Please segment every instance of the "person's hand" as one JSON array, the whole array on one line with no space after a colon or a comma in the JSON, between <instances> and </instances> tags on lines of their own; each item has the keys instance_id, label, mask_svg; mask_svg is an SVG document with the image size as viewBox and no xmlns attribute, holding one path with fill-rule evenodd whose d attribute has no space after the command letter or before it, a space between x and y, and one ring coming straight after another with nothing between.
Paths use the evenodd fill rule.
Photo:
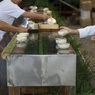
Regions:
<instances>
[{"instance_id":1,"label":"person's hand","mask_svg":"<svg viewBox=\"0 0 95 95\"><path fill-rule=\"evenodd\" d=\"M9 32L10 37L12 38L14 34L12 33L14 32Z\"/></svg>"},{"instance_id":2,"label":"person's hand","mask_svg":"<svg viewBox=\"0 0 95 95\"><path fill-rule=\"evenodd\" d=\"M47 15L43 15L42 17L44 21L51 17L52 16Z\"/></svg>"},{"instance_id":3,"label":"person's hand","mask_svg":"<svg viewBox=\"0 0 95 95\"><path fill-rule=\"evenodd\" d=\"M95 41L95 36L92 36L91 39L93 41Z\"/></svg>"},{"instance_id":4,"label":"person's hand","mask_svg":"<svg viewBox=\"0 0 95 95\"><path fill-rule=\"evenodd\" d=\"M18 32L27 32L28 30L28 29L21 26L18 27Z\"/></svg>"},{"instance_id":5,"label":"person's hand","mask_svg":"<svg viewBox=\"0 0 95 95\"><path fill-rule=\"evenodd\" d=\"M42 20L45 21L52 16L47 15L43 15L41 14L38 19L42 21Z\"/></svg>"},{"instance_id":6,"label":"person's hand","mask_svg":"<svg viewBox=\"0 0 95 95\"><path fill-rule=\"evenodd\" d=\"M67 35L68 34L79 34L79 31L76 29L77 30L73 29L63 26L61 26L60 29L64 29L68 31Z\"/></svg>"},{"instance_id":7,"label":"person's hand","mask_svg":"<svg viewBox=\"0 0 95 95\"><path fill-rule=\"evenodd\" d=\"M2 45L0 45L0 51L2 52L4 49Z\"/></svg>"},{"instance_id":8,"label":"person's hand","mask_svg":"<svg viewBox=\"0 0 95 95\"><path fill-rule=\"evenodd\" d=\"M68 34L72 34L73 30L74 29L67 28L69 27L61 26L60 29L64 29L68 31Z\"/></svg>"}]
</instances>

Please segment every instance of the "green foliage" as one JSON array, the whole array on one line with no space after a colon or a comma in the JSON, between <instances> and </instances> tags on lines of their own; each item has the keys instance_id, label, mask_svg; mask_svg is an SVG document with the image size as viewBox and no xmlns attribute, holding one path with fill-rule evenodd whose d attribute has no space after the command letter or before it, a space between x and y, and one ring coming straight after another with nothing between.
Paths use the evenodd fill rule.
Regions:
<instances>
[{"instance_id":1,"label":"green foliage","mask_svg":"<svg viewBox=\"0 0 95 95\"><path fill-rule=\"evenodd\" d=\"M43 54L43 37L42 33L39 33L39 54Z\"/></svg>"},{"instance_id":2,"label":"green foliage","mask_svg":"<svg viewBox=\"0 0 95 95\"><path fill-rule=\"evenodd\" d=\"M72 39L74 38L70 35L66 35L66 37L68 41L71 45L75 51L76 52L78 53L79 51L79 47L80 49L81 44L78 44L75 39Z\"/></svg>"},{"instance_id":3,"label":"green foliage","mask_svg":"<svg viewBox=\"0 0 95 95\"><path fill-rule=\"evenodd\" d=\"M39 7L44 7L48 6L48 0L35 0L34 6L35 5Z\"/></svg>"},{"instance_id":4,"label":"green foliage","mask_svg":"<svg viewBox=\"0 0 95 95\"><path fill-rule=\"evenodd\" d=\"M34 5L34 2L36 1L32 0L22 0L22 2L20 2L19 6L23 8L31 5Z\"/></svg>"},{"instance_id":5,"label":"green foliage","mask_svg":"<svg viewBox=\"0 0 95 95\"><path fill-rule=\"evenodd\" d=\"M77 95L78 93L85 93L89 92L90 93L95 92L90 83L93 77L94 77L93 72L92 70L91 72L91 69L89 65L89 63L82 61L84 62L80 61L79 55L77 58L77 71L76 84L76 91ZM81 57L81 56L80 55L80 57ZM82 60L82 59L81 58L81 60ZM81 94L81 95L82 95L83 94Z\"/></svg>"},{"instance_id":6,"label":"green foliage","mask_svg":"<svg viewBox=\"0 0 95 95\"><path fill-rule=\"evenodd\" d=\"M75 51L77 55L77 60L76 75L76 95L94 95L95 93L95 89L92 88L91 83L90 83L93 78L94 78L95 74L95 72L91 69L93 68L90 68L89 62L84 60L84 59L79 50L79 49L82 44L78 44L75 40L76 39L72 39L74 38L69 35L65 36L67 37L67 39L70 43Z\"/></svg>"},{"instance_id":7,"label":"green foliage","mask_svg":"<svg viewBox=\"0 0 95 95\"><path fill-rule=\"evenodd\" d=\"M95 91L92 87L90 83L93 78L94 78L95 74L95 73L90 67L89 62L84 60L83 57L80 52L79 49L82 44L78 44L75 40L74 38L69 35L66 36L68 40L72 46L75 51L76 51L77 57L77 65L76 69L77 67L76 71L76 75L77 73L76 78L76 95L88 95L92 94L93 95L93 92L95 95Z\"/></svg>"},{"instance_id":8,"label":"green foliage","mask_svg":"<svg viewBox=\"0 0 95 95\"><path fill-rule=\"evenodd\" d=\"M60 13L59 15L57 11L55 11L55 7L50 4L48 5L50 6L48 6L51 11L52 9L52 16L56 19L59 26L66 25L64 16L61 16Z\"/></svg>"}]
</instances>

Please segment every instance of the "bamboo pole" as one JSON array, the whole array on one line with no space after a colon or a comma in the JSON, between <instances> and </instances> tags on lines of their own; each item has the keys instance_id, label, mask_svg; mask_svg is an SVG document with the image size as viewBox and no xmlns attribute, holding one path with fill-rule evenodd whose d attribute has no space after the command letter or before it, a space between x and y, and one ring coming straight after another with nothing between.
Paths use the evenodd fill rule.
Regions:
<instances>
[{"instance_id":1,"label":"bamboo pole","mask_svg":"<svg viewBox=\"0 0 95 95\"><path fill-rule=\"evenodd\" d=\"M1 57L4 59L6 59L7 56L11 54L15 46L17 34L15 34L11 41L8 43L7 47L5 47L1 54Z\"/></svg>"}]
</instances>

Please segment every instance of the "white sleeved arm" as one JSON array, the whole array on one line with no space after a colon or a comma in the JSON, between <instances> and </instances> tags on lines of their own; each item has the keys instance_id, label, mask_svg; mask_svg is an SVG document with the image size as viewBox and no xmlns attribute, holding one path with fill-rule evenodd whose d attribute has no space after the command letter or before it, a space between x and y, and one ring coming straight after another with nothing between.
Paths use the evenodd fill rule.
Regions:
<instances>
[{"instance_id":1,"label":"white sleeved arm","mask_svg":"<svg viewBox=\"0 0 95 95\"><path fill-rule=\"evenodd\" d=\"M88 27L78 29L80 38L82 38L90 36L95 35L95 25L93 26L86 26Z\"/></svg>"},{"instance_id":2,"label":"white sleeved arm","mask_svg":"<svg viewBox=\"0 0 95 95\"><path fill-rule=\"evenodd\" d=\"M8 12L8 15L12 16L16 18L17 18L22 15L25 11L26 10L21 9L19 6L15 4L10 4L12 5L7 8L10 9L6 12Z\"/></svg>"}]
</instances>

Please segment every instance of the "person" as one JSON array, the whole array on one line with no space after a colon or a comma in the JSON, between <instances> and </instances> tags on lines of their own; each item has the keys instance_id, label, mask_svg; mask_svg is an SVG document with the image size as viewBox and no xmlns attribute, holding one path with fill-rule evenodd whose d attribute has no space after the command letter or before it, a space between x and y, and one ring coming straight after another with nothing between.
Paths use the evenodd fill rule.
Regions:
<instances>
[{"instance_id":1,"label":"person","mask_svg":"<svg viewBox=\"0 0 95 95\"><path fill-rule=\"evenodd\" d=\"M62 26L59 28L63 29L61 28L68 30L67 34L78 34L79 36L79 38L83 38L87 37L92 36L91 39L91 40L95 40L95 36L92 35L95 35L95 25L91 26L88 26L84 28L74 29L69 28L69 27Z\"/></svg>"},{"instance_id":2,"label":"person","mask_svg":"<svg viewBox=\"0 0 95 95\"><path fill-rule=\"evenodd\" d=\"M9 32L19 32L17 33L22 32L27 32L29 30L25 28L20 26L18 27L12 26L5 22L0 20L0 30L6 31Z\"/></svg>"},{"instance_id":3,"label":"person","mask_svg":"<svg viewBox=\"0 0 95 95\"><path fill-rule=\"evenodd\" d=\"M2 0L0 3L0 20L1 20L9 24L9 25L13 25L12 24L14 20L15 19L19 18L21 16L25 18L29 18L34 21L44 21L48 19L49 17L48 15L38 14L39 13L28 12L20 8L18 5L21 1L22 0ZM1 92L0 95L7 95L8 93L9 92L5 89L7 86L7 77L6 64L6 60L3 60L1 57L0 55L0 87L5 88L2 90L1 89L0 92L2 91L2 93ZM10 39L8 35L8 38L6 35L6 31L4 31L0 30L0 43L3 47L7 47L6 46Z\"/></svg>"},{"instance_id":4,"label":"person","mask_svg":"<svg viewBox=\"0 0 95 95\"><path fill-rule=\"evenodd\" d=\"M11 25L12 25L13 22L15 18L17 18L21 16L26 17L24 18L29 18L34 21L38 21L36 20L40 21L44 21L48 19L49 17L50 16L46 15L30 12L27 12L19 7L18 4L22 1L20 0L4 0L0 2L0 20L4 21ZM0 39L2 39L2 37L5 33L5 31L0 31Z\"/></svg>"},{"instance_id":5,"label":"person","mask_svg":"<svg viewBox=\"0 0 95 95\"><path fill-rule=\"evenodd\" d=\"M19 32L17 33L23 32L27 32L29 30L25 28L20 26L18 27L12 26L3 21L0 20L0 30L1 30L9 32ZM0 44L0 51L3 51L3 48Z\"/></svg>"},{"instance_id":6,"label":"person","mask_svg":"<svg viewBox=\"0 0 95 95\"><path fill-rule=\"evenodd\" d=\"M27 32L29 30L25 28L20 26L18 27L12 26L5 22L0 20L0 30L2 30L8 32L16 32L20 33L21 32ZM0 74L0 85L1 85L1 83L5 85L4 83L7 81L3 80L5 81L2 80L6 78L7 80L6 76L2 77L3 75L6 71L7 70L2 70L5 68L5 64L0 64L3 66L0 66L0 72L3 74ZM8 93L4 91L8 91L7 90L7 88L5 88L5 90L1 87L3 86L0 86L0 90L1 89L0 91L0 95L7 95ZM0 54L3 50L3 48L0 41ZM2 60L0 57L0 63L5 63L5 60ZM1 43L4 44L4 41Z\"/></svg>"},{"instance_id":7,"label":"person","mask_svg":"<svg viewBox=\"0 0 95 95\"><path fill-rule=\"evenodd\" d=\"M34 13L30 12L27 12L19 7L18 4L22 1L20 0L2 0L0 3L0 20L4 21L9 24L12 25L12 24L15 19L16 17L16 19L20 17L30 18L31 20L36 21L38 20L39 21L43 20L44 21L48 19L49 17L49 16L41 14ZM3 36L7 33L5 31L1 31L0 29L0 42L3 38ZM12 36L12 35L11 31L9 34ZM4 48L6 46L5 44Z\"/></svg>"},{"instance_id":8,"label":"person","mask_svg":"<svg viewBox=\"0 0 95 95\"><path fill-rule=\"evenodd\" d=\"M22 0L4 0L0 2L0 20L1 20L9 24L9 25L13 25L12 24L15 18L20 18L18 17L22 16L26 18L29 18L34 21L38 20L40 21L44 21L48 19L49 17L50 16L35 13L29 12L27 12L19 7L17 4L20 4L18 3ZM6 95L8 94L7 85L7 77L6 64L6 60L3 60L0 55L0 88L2 88L2 90L0 90L0 95ZM10 39L8 35L8 37L4 34L6 34L6 30L0 30L0 45L4 46L2 47L6 47L6 46Z\"/></svg>"},{"instance_id":9,"label":"person","mask_svg":"<svg viewBox=\"0 0 95 95\"><path fill-rule=\"evenodd\" d=\"M21 27L18 27L12 26L5 22L0 20L0 30L6 31L9 32L19 32L17 33L23 32L27 32L29 30L25 28L20 26ZM3 94L1 90L0 90L0 95L6 95L7 92L3 91ZM3 68L1 70L2 74L6 71L3 71L4 67L4 65L0 66ZM0 52L4 51L3 50L3 48L1 44L0 46ZM0 60L2 64L3 63L6 62L4 60ZM5 83L3 82L6 80L2 81L3 80L0 76L1 80L0 78L1 82ZM0 89L1 89L3 90L1 86L0 85L1 88ZM4 76L4 78L5 78L5 77Z\"/></svg>"}]
</instances>

